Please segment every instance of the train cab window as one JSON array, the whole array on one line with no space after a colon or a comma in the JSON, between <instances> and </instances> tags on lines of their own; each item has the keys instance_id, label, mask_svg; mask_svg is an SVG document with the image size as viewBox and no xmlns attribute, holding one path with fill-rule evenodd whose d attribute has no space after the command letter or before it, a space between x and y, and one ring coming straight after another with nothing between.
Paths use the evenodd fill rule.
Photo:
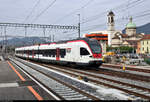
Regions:
<instances>
[{"instance_id":1,"label":"train cab window","mask_svg":"<svg viewBox=\"0 0 150 102\"><path fill-rule=\"evenodd\" d=\"M80 55L89 55L90 54L86 48L82 48L81 46L80 51Z\"/></svg>"}]
</instances>

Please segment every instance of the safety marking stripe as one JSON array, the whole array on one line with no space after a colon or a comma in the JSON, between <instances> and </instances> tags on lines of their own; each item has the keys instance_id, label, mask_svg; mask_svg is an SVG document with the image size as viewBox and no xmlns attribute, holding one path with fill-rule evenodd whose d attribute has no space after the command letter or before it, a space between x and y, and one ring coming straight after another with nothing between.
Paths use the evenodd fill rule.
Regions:
<instances>
[{"instance_id":1,"label":"safety marking stripe","mask_svg":"<svg viewBox=\"0 0 150 102\"><path fill-rule=\"evenodd\" d=\"M7 61L9 65L16 73L22 81L26 81L21 75L14 67L9 61Z\"/></svg>"},{"instance_id":2,"label":"safety marking stripe","mask_svg":"<svg viewBox=\"0 0 150 102\"><path fill-rule=\"evenodd\" d=\"M38 100L43 100L43 98L31 87L33 86L27 86L30 91L35 95Z\"/></svg>"},{"instance_id":3,"label":"safety marking stripe","mask_svg":"<svg viewBox=\"0 0 150 102\"><path fill-rule=\"evenodd\" d=\"M27 86L28 88L34 95L38 100L43 100L43 98L31 87L33 86ZM15 68L8 60L7 62L9 65L16 73L22 81L26 81L21 75Z\"/></svg>"}]
</instances>

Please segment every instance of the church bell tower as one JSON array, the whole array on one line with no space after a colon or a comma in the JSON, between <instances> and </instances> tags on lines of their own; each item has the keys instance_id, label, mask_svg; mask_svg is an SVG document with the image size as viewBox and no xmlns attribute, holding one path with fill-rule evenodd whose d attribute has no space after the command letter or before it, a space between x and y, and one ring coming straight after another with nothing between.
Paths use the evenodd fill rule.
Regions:
<instances>
[{"instance_id":1,"label":"church bell tower","mask_svg":"<svg viewBox=\"0 0 150 102\"><path fill-rule=\"evenodd\" d=\"M113 12L111 11L110 11L107 16L107 21L108 29L107 27L108 37L108 45L111 46L112 42L112 38L114 37L115 29L114 25L115 27L114 16L115 16Z\"/></svg>"},{"instance_id":2,"label":"church bell tower","mask_svg":"<svg viewBox=\"0 0 150 102\"><path fill-rule=\"evenodd\" d=\"M110 31L114 31L115 30L114 25L115 25L114 18L115 15L114 14L112 11L110 11L107 16L108 18L107 25L108 23L108 29L106 30Z\"/></svg>"}]
</instances>

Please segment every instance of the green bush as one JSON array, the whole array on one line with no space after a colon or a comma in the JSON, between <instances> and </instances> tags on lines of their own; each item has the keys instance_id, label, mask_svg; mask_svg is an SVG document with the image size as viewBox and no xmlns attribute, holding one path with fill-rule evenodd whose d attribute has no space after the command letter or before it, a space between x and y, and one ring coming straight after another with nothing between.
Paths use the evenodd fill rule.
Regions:
<instances>
[{"instance_id":1,"label":"green bush","mask_svg":"<svg viewBox=\"0 0 150 102\"><path fill-rule=\"evenodd\" d=\"M146 63L150 65L150 58L145 58L144 60Z\"/></svg>"},{"instance_id":2,"label":"green bush","mask_svg":"<svg viewBox=\"0 0 150 102\"><path fill-rule=\"evenodd\" d=\"M132 50L136 50L132 47L126 46L115 47L107 46L106 51L108 52L109 51L113 51L117 52L119 50L120 53L132 53L134 51Z\"/></svg>"}]
</instances>

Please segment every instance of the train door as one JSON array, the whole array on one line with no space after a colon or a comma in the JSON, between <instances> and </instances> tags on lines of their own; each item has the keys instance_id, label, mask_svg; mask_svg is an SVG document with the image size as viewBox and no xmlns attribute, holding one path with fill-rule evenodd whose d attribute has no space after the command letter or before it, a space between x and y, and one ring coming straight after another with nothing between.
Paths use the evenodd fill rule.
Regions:
<instances>
[{"instance_id":1,"label":"train door","mask_svg":"<svg viewBox=\"0 0 150 102\"><path fill-rule=\"evenodd\" d=\"M34 50L32 50L32 58L34 58Z\"/></svg>"},{"instance_id":2,"label":"train door","mask_svg":"<svg viewBox=\"0 0 150 102\"><path fill-rule=\"evenodd\" d=\"M23 58L23 49L21 52Z\"/></svg>"},{"instance_id":3,"label":"train door","mask_svg":"<svg viewBox=\"0 0 150 102\"><path fill-rule=\"evenodd\" d=\"M88 50L86 49L88 48L81 47L80 50L80 61L84 63L87 63L89 60L89 56L90 54Z\"/></svg>"},{"instance_id":4,"label":"train door","mask_svg":"<svg viewBox=\"0 0 150 102\"><path fill-rule=\"evenodd\" d=\"M29 60L29 50L27 50L27 57Z\"/></svg>"},{"instance_id":5,"label":"train door","mask_svg":"<svg viewBox=\"0 0 150 102\"><path fill-rule=\"evenodd\" d=\"M56 48L56 59L57 61L60 60L60 49L58 48Z\"/></svg>"}]
</instances>

